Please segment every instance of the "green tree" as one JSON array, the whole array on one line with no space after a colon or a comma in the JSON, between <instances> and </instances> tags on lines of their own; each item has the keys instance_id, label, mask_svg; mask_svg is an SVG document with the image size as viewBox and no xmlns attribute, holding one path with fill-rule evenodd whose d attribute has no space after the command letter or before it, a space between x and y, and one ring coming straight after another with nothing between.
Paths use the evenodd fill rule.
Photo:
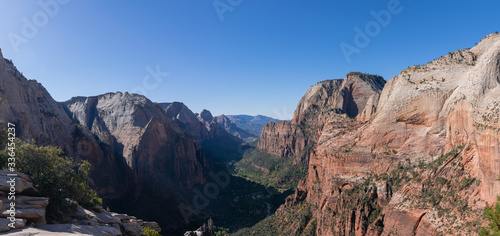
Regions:
<instances>
[{"instance_id":1,"label":"green tree","mask_svg":"<svg viewBox=\"0 0 500 236\"><path fill-rule=\"evenodd\" d=\"M479 235L482 236L500 236L500 197L498 197L495 205L490 207L491 206L487 206L485 209L484 218L488 221L489 225L489 227L484 227L480 230Z\"/></svg>"},{"instance_id":2,"label":"green tree","mask_svg":"<svg viewBox=\"0 0 500 236\"><path fill-rule=\"evenodd\" d=\"M102 201L87 183L88 174L92 166L86 161L75 164L71 157L64 156L62 150L58 148L50 146L36 146L33 141L31 142L16 141L16 167L17 171L28 175L42 196L50 197L49 204L47 207L47 216L48 220L58 222L67 220L72 213L76 210L76 205L75 201L86 208L92 208L98 205L102 205ZM4 149L0 154L1 159L5 160L8 156L8 152Z\"/></svg>"},{"instance_id":3,"label":"green tree","mask_svg":"<svg viewBox=\"0 0 500 236\"><path fill-rule=\"evenodd\" d=\"M161 236L160 233L159 233L156 231L147 227L143 227L144 231L142 234L142 236Z\"/></svg>"}]
</instances>

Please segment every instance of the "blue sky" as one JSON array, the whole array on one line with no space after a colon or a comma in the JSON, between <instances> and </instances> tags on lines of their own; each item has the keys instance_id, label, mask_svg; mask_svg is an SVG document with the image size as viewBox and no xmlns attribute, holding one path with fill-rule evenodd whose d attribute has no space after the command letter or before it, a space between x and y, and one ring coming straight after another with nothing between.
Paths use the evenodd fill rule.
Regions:
<instances>
[{"instance_id":1,"label":"blue sky","mask_svg":"<svg viewBox=\"0 0 500 236\"><path fill-rule=\"evenodd\" d=\"M0 47L5 57L13 59L16 66L29 79L34 79L43 84L56 100L63 101L75 96L89 96L118 91L141 92L155 102L182 101L196 113L205 108L215 114L261 114L283 119L290 119L297 103L310 85L322 80L342 78L350 71L358 71L381 75L388 80L410 65L426 63L451 51L471 47L484 36L500 29L498 11L500 5L499 1L465 1L383 0L379 1L339 0L294 1L276 0L205 0L201 1L174 0L127 1L67 0L59 2L55 0L21 1L0 1ZM348 62L340 46L342 42L356 47L356 27L366 34L366 25L371 31L368 43L358 44L358 53L353 53ZM384 27L374 19L372 13L389 12L391 18ZM150 76L151 71L159 73L156 77ZM218 2L219 15L213 3Z\"/></svg>"}]
</instances>

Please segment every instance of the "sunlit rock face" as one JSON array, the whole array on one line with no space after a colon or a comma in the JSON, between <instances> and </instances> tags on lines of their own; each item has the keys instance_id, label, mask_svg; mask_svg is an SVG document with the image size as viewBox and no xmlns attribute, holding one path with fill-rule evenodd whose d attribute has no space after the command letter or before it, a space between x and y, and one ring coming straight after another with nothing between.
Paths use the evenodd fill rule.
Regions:
<instances>
[{"instance_id":1,"label":"sunlit rock face","mask_svg":"<svg viewBox=\"0 0 500 236\"><path fill-rule=\"evenodd\" d=\"M305 146L302 140L317 135L316 146L310 153L308 176L299 184L295 196L277 212L278 219L283 220L293 206L306 203L312 205L313 215L309 224L316 224L316 234L321 235L335 235L341 232L346 235L414 235L469 234L475 232L475 221L482 219L481 210L488 203L494 203L500 192L498 177L500 167L500 34L490 34L473 48L455 51L421 66L412 66L390 79L379 94L370 94L359 88L350 90L339 82L329 82L329 89L316 85L310 89L297 108L292 122L267 125L259 143L260 147L278 155L285 156ZM396 172L416 174L397 186L378 180L364 188L362 178ZM345 106L345 100L339 99L341 93L332 91L353 91L362 106ZM439 202L429 205L426 196L438 193L445 197ZM444 188L431 191L428 183L436 184L452 180ZM433 167L425 166L453 150L459 150L448 155ZM450 191L456 200L449 202L445 200ZM323 104L332 109L340 112L324 112ZM459 186L469 179L477 179L464 187ZM307 124L311 132L305 132L300 124ZM443 213L443 208L451 209L451 213ZM308 116L311 110L315 112L313 116ZM462 207L457 207L455 202L460 202ZM469 211L466 215L458 210ZM415 167L420 161L422 167ZM345 114L341 118L338 113Z\"/></svg>"},{"instance_id":2,"label":"sunlit rock face","mask_svg":"<svg viewBox=\"0 0 500 236\"><path fill-rule=\"evenodd\" d=\"M296 157L298 161L307 163L309 156L309 151L306 149L315 145L318 141L322 130L329 119L346 119L347 117L364 121L371 119L376 112L378 99L386 81L382 77L374 75L352 72L347 75L345 79L329 80L320 82L310 87L297 106L292 120L266 124L259 140L258 147L265 150L269 153L283 157Z\"/></svg>"}]
</instances>

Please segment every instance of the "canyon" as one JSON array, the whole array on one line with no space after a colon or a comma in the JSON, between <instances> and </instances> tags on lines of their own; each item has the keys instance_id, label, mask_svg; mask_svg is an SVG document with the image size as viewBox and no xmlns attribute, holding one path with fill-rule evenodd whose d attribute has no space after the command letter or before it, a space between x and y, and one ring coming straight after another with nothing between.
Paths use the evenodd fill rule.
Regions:
<instances>
[{"instance_id":1,"label":"canyon","mask_svg":"<svg viewBox=\"0 0 500 236\"><path fill-rule=\"evenodd\" d=\"M207 183L210 171L216 171L215 163L239 158L238 148L242 140L228 133L208 111L204 110L200 115L196 115L181 103L155 103L141 95L117 92L88 97L76 97L64 102L56 102L41 84L33 80L28 80L17 70L12 61L3 58L0 50L0 94L2 105L0 109L0 120L15 124L18 130L17 137L23 140L32 140L38 145L49 145L61 148L65 154L72 157L75 162L89 161L93 168L90 172L89 184L104 201L104 205L114 210L139 216L147 220L157 219L165 232L173 231L188 226L177 205L183 202L189 202L194 196L193 188ZM205 215L200 213L200 219L204 220Z\"/></svg>"},{"instance_id":2,"label":"canyon","mask_svg":"<svg viewBox=\"0 0 500 236\"><path fill-rule=\"evenodd\" d=\"M283 234L310 235L475 235L482 224L482 209L488 204L494 204L500 191L497 179L500 165L499 135L500 49L500 34L495 33L487 36L473 48L454 51L424 65L409 67L383 85L376 80L356 80L351 86L361 92L353 92L352 106L345 106L345 90L337 89L357 73L351 73L342 81L336 80L321 82L311 87L299 103L291 122L279 122L266 125L259 141L259 149L287 158L295 158L312 139L316 146L309 153L309 158L299 157L308 160L308 176L299 183L295 192L275 214L252 228L246 229L235 235L260 235L255 229L269 228ZM321 104L327 104L332 111L327 115ZM365 74L362 78L377 78ZM360 81L371 86L361 86Z\"/></svg>"},{"instance_id":3,"label":"canyon","mask_svg":"<svg viewBox=\"0 0 500 236\"><path fill-rule=\"evenodd\" d=\"M500 168L500 33L485 36L475 47L451 52L424 65L411 66L387 81L380 76L351 71L342 79L321 81L311 86L299 102L291 120L281 121L260 117L222 115L214 117L208 109L196 114L181 102L156 103L141 95L117 92L87 97L76 97L64 102L56 102L40 83L25 78L10 60L4 59L0 50L0 119L15 124L18 129L17 136L24 140L32 140L39 145L51 145L59 147L76 162L87 160L92 166L89 183L112 210L135 215L146 220L156 220L162 227L162 232L179 232L215 216L215 224L231 214L246 214L251 217L239 219L243 228L233 235L475 235L484 224L482 216L485 206L494 204L500 191L498 178ZM186 219L178 205L183 204L192 205L192 199L199 198L198 189L208 188L213 180L213 172L231 174L229 185L221 188L197 217ZM278 199L269 205L270 199L284 197L293 192L286 200ZM257 219L264 219L253 226L248 224Z\"/></svg>"}]
</instances>

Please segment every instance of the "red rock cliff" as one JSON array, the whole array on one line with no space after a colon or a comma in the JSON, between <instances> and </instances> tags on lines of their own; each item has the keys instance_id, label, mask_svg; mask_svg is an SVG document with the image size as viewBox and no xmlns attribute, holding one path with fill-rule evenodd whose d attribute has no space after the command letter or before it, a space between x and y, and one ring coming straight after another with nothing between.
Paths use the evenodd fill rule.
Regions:
<instances>
[{"instance_id":1,"label":"red rock cliff","mask_svg":"<svg viewBox=\"0 0 500 236\"><path fill-rule=\"evenodd\" d=\"M357 118L363 121L370 119L375 114L378 98L386 81L382 77L353 72L348 74L344 80L331 80L320 82L310 87L297 106L293 117L291 121L282 121L275 123L268 123L264 128L258 143L258 148L265 150L269 153L283 157L292 157L297 155L298 159L307 163L309 153L304 151L308 145L312 146L317 143L322 130L328 119L332 117L338 117L345 116L353 118Z\"/></svg>"},{"instance_id":2,"label":"red rock cliff","mask_svg":"<svg viewBox=\"0 0 500 236\"><path fill-rule=\"evenodd\" d=\"M366 105L355 119L342 107L349 117L330 116L326 118L309 161L308 176L299 184L294 198L276 214L280 217L295 204L310 204L314 210L310 224L316 224L316 234L321 235L375 235L466 235L475 234L485 202L493 203L500 192L498 177L500 170L500 34L490 34L472 49L459 50L437 59L423 66L410 67L388 81L379 97L363 96ZM303 108L308 106L300 104L292 122L298 123L304 115ZM264 137L261 148L280 147ZM372 179L372 183L364 184L361 177ZM313 121L324 118L313 116ZM355 106L346 106L352 110Z\"/></svg>"}]
</instances>

